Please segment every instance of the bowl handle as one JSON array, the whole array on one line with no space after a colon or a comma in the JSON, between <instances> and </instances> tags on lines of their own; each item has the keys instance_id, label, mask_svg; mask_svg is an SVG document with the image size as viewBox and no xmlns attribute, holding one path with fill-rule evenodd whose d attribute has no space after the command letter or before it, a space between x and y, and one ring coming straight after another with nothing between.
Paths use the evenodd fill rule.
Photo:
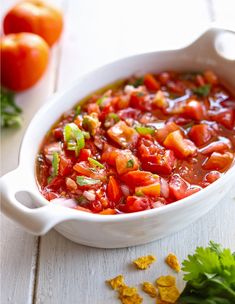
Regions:
<instances>
[{"instance_id":1,"label":"bowl handle","mask_svg":"<svg viewBox=\"0 0 235 304\"><path fill-rule=\"evenodd\" d=\"M74 211L69 208L54 204L49 204L45 206L34 209L29 208L21 204L16 198L16 193L23 190L22 187L20 188L19 182L23 177L22 173L18 168L8 173L1 178L0 182L2 197L1 209L3 213L21 226L26 230L31 233L35 235L43 235L56 225L61 222L75 218ZM26 193L31 191L25 190ZM34 197L35 201L38 198ZM34 196L32 193L31 196Z\"/></svg>"}]
</instances>

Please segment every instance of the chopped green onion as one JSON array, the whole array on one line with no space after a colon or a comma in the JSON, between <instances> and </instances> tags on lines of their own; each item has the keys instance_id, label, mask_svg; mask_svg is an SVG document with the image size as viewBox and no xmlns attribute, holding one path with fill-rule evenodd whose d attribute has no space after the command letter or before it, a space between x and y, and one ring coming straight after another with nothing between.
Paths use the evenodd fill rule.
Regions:
<instances>
[{"instance_id":1,"label":"chopped green onion","mask_svg":"<svg viewBox=\"0 0 235 304\"><path fill-rule=\"evenodd\" d=\"M133 168L134 166L134 160L133 159L129 159L127 162L127 163L126 167L129 168Z\"/></svg>"},{"instance_id":2,"label":"chopped green onion","mask_svg":"<svg viewBox=\"0 0 235 304\"><path fill-rule=\"evenodd\" d=\"M75 151L76 155L78 155L81 149L84 148L85 144L85 141L83 131L81 131L75 123L70 123L66 125L65 124L63 135L64 133L64 140L67 144L68 151L69 150Z\"/></svg>"},{"instance_id":3,"label":"chopped green onion","mask_svg":"<svg viewBox=\"0 0 235 304\"><path fill-rule=\"evenodd\" d=\"M206 84L206 85L201 86L192 90L193 92L194 93L198 95L206 97L210 92L211 86L210 84Z\"/></svg>"},{"instance_id":4,"label":"chopped green onion","mask_svg":"<svg viewBox=\"0 0 235 304\"><path fill-rule=\"evenodd\" d=\"M82 106L78 105L75 110L75 116L79 115L81 112L81 107Z\"/></svg>"},{"instance_id":5,"label":"chopped green onion","mask_svg":"<svg viewBox=\"0 0 235 304\"><path fill-rule=\"evenodd\" d=\"M90 133L85 131L82 131L83 134L85 139L90 139Z\"/></svg>"},{"instance_id":6,"label":"chopped green onion","mask_svg":"<svg viewBox=\"0 0 235 304\"><path fill-rule=\"evenodd\" d=\"M76 181L79 186L94 185L101 182L99 181L101 180L86 177L84 176L77 176Z\"/></svg>"},{"instance_id":7,"label":"chopped green onion","mask_svg":"<svg viewBox=\"0 0 235 304\"><path fill-rule=\"evenodd\" d=\"M153 135L155 133L155 129L151 127L139 126L141 125L135 127L135 128L138 133L142 135L146 135L149 134Z\"/></svg>"},{"instance_id":8,"label":"chopped green onion","mask_svg":"<svg viewBox=\"0 0 235 304\"><path fill-rule=\"evenodd\" d=\"M143 192L139 190L140 191L136 191L135 194L137 196L144 196Z\"/></svg>"},{"instance_id":9,"label":"chopped green onion","mask_svg":"<svg viewBox=\"0 0 235 304\"><path fill-rule=\"evenodd\" d=\"M103 167L105 166L96 160L92 158L88 157L88 160L91 165L95 167L105 168Z\"/></svg>"},{"instance_id":10,"label":"chopped green onion","mask_svg":"<svg viewBox=\"0 0 235 304\"><path fill-rule=\"evenodd\" d=\"M115 122L118 122L120 119L118 115L114 113L109 113L107 116L107 118L113 119Z\"/></svg>"},{"instance_id":11,"label":"chopped green onion","mask_svg":"<svg viewBox=\"0 0 235 304\"><path fill-rule=\"evenodd\" d=\"M52 173L52 177L54 177L58 175L59 167L60 158L58 153L56 152L53 153L52 165L52 169L53 169Z\"/></svg>"},{"instance_id":12,"label":"chopped green onion","mask_svg":"<svg viewBox=\"0 0 235 304\"><path fill-rule=\"evenodd\" d=\"M143 77L139 78L136 79L136 81L135 79L133 83L130 83L130 85L134 86L136 88L142 85L143 85L144 81Z\"/></svg>"}]
</instances>

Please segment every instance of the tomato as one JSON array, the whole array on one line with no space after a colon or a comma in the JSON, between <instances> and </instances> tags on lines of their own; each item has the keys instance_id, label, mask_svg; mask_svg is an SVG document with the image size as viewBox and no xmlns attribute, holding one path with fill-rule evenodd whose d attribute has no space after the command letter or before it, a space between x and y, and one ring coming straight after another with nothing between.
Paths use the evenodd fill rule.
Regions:
<instances>
[{"instance_id":1,"label":"tomato","mask_svg":"<svg viewBox=\"0 0 235 304\"><path fill-rule=\"evenodd\" d=\"M174 198L178 200L182 199L195 193L201 190L201 187L192 185L190 185L181 177L177 174L176 174L171 177L169 184L170 195Z\"/></svg>"},{"instance_id":2,"label":"tomato","mask_svg":"<svg viewBox=\"0 0 235 304\"><path fill-rule=\"evenodd\" d=\"M219 123L225 127L229 129L233 129L235 121L235 118L234 109L230 109L222 108L224 109L214 110L209 112L210 119L215 121Z\"/></svg>"},{"instance_id":3,"label":"tomato","mask_svg":"<svg viewBox=\"0 0 235 304\"><path fill-rule=\"evenodd\" d=\"M28 32L36 34L40 36L51 46L58 40L61 34L63 26L63 20L61 12L54 7L43 1L39 0L27 0L19 3L14 6L6 15L3 22L4 33L7 34L13 33Z\"/></svg>"},{"instance_id":4,"label":"tomato","mask_svg":"<svg viewBox=\"0 0 235 304\"><path fill-rule=\"evenodd\" d=\"M47 45L44 40L40 37L36 35L28 33L21 33L19 34L13 34L1 37L1 81L2 85L13 91L21 91L29 88L35 84L41 77L45 71L48 64L49 54L49 50Z\"/></svg>"},{"instance_id":5,"label":"tomato","mask_svg":"<svg viewBox=\"0 0 235 304\"><path fill-rule=\"evenodd\" d=\"M136 109L141 110L143 111L147 109L148 108L150 108L147 106L147 102L145 97L146 97L145 93L136 91L132 93L130 97L130 106L134 108L138 108Z\"/></svg>"},{"instance_id":6,"label":"tomato","mask_svg":"<svg viewBox=\"0 0 235 304\"><path fill-rule=\"evenodd\" d=\"M107 193L108 199L115 203L118 203L120 200L122 196L122 192L119 184L115 178L116 177L110 176L107 188Z\"/></svg>"},{"instance_id":7,"label":"tomato","mask_svg":"<svg viewBox=\"0 0 235 304\"><path fill-rule=\"evenodd\" d=\"M144 186L152 184L156 181L156 178L158 179L158 177L154 177L155 176L151 173L146 171L142 171L136 170L138 171L133 171L129 172L121 177L122 180L128 185L134 187L140 186Z\"/></svg>"},{"instance_id":8,"label":"tomato","mask_svg":"<svg viewBox=\"0 0 235 304\"><path fill-rule=\"evenodd\" d=\"M225 142L221 141L215 141L206 146L201 149L200 150L201 153L205 155L210 154L214 152L220 152L222 153L229 150L231 148L231 144L230 141Z\"/></svg>"},{"instance_id":9,"label":"tomato","mask_svg":"<svg viewBox=\"0 0 235 304\"><path fill-rule=\"evenodd\" d=\"M201 102L194 100L190 100L186 105L184 109L184 114L189 117L191 118L199 121L204 119L205 117L205 111L204 107Z\"/></svg>"},{"instance_id":10,"label":"tomato","mask_svg":"<svg viewBox=\"0 0 235 304\"><path fill-rule=\"evenodd\" d=\"M212 85L214 85L218 84L218 78L216 74L212 71L210 70L206 70L204 73L204 77L207 82Z\"/></svg>"},{"instance_id":11,"label":"tomato","mask_svg":"<svg viewBox=\"0 0 235 304\"><path fill-rule=\"evenodd\" d=\"M221 173L217 171L212 171L208 173L207 173L204 178L204 182L205 181L209 183L213 183L214 182L221 177Z\"/></svg>"},{"instance_id":12,"label":"tomato","mask_svg":"<svg viewBox=\"0 0 235 304\"><path fill-rule=\"evenodd\" d=\"M134 130L136 129L129 127L124 121L120 121L117 123L107 131L107 132L111 139L117 143L124 148L130 146L131 144L135 144L138 138L138 133Z\"/></svg>"},{"instance_id":13,"label":"tomato","mask_svg":"<svg viewBox=\"0 0 235 304\"><path fill-rule=\"evenodd\" d=\"M143 186L135 188L135 192L136 194L140 194L150 196L158 197L160 194L161 187L160 186L160 182L156 182L156 183L145 186Z\"/></svg>"},{"instance_id":14,"label":"tomato","mask_svg":"<svg viewBox=\"0 0 235 304\"><path fill-rule=\"evenodd\" d=\"M160 89L160 84L155 78L152 74L146 74L144 77L144 84L147 88L148 90L152 91L156 91Z\"/></svg>"},{"instance_id":15,"label":"tomato","mask_svg":"<svg viewBox=\"0 0 235 304\"><path fill-rule=\"evenodd\" d=\"M121 175L127 173L127 172L137 170L139 167L139 162L138 160L130 151L126 150L123 151L117 155L116 160L116 169L118 174Z\"/></svg>"},{"instance_id":16,"label":"tomato","mask_svg":"<svg viewBox=\"0 0 235 304\"><path fill-rule=\"evenodd\" d=\"M166 85L167 83L170 79L170 74L166 72L161 72L163 73L160 73L158 78L162 85Z\"/></svg>"},{"instance_id":17,"label":"tomato","mask_svg":"<svg viewBox=\"0 0 235 304\"><path fill-rule=\"evenodd\" d=\"M82 175L84 175L88 177L96 179L105 180L104 170L103 169L99 169L91 170L91 168L88 162L86 161L80 161L82 162L76 163L73 167L73 169L78 173Z\"/></svg>"},{"instance_id":18,"label":"tomato","mask_svg":"<svg viewBox=\"0 0 235 304\"><path fill-rule=\"evenodd\" d=\"M198 146L201 146L207 143L212 137L212 131L210 127L208 125L204 124L201 124L197 125L193 125L188 134L189 138Z\"/></svg>"},{"instance_id":19,"label":"tomato","mask_svg":"<svg viewBox=\"0 0 235 304\"><path fill-rule=\"evenodd\" d=\"M115 166L116 164L116 159L119 154L123 152L122 151L121 149L118 149L108 144L105 144L103 150L104 152L102 154L101 159L103 162L107 162L110 165Z\"/></svg>"},{"instance_id":20,"label":"tomato","mask_svg":"<svg viewBox=\"0 0 235 304\"><path fill-rule=\"evenodd\" d=\"M123 209L124 209L124 212L130 212L128 213L135 212L143 211L145 210L150 209L151 205L149 199L144 197L130 196L128 196L126 202L126 204Z\"/></svg>"},{"instance_id":21,"label":"tomato","mask_svg":"<svg viewBox=\"0 0 235 304\"><path fill-rule=\"evenodd\" d=\"M202 167L207 170L215 170L222 171L228 167L229 166L230 166L233 160L233 156L234 157L232 153L228 152L223 153L213 152L209 158L202 164Z\"/></svg>"},{"instance_id":22,"label":"tomato","mask_svg":"<svg viewBox=\"0 0 235 304\"><path fill-rule=\"evenodd\" d=\"M178 130L169 134L163 143L165 147L173 150L179 158L185 158L196 154L197 149L193 142L189 140L184 138L179 130Z\"/></svg>"},{"instance_id":23,"label":"tomato","mask_svg":"<svg viewBox=\"0 0 235 304\"><path fill-rule=\"evenodd\" d=\"M59 173L61 176L65 176L69 175L72 171L73 167L73 165L72 161L68 158L67 158L64 156L60 156L59 169Z\"/></svg>"},{"instance_id":24,"label":"tomato","mask_svg":"<svg viewBox=\"0 0 235 304\"><path fill-rule=\"evenodd\" d=\"M117 211L116 210L111 208L108 208L100 212L99 213L99 214L106 215L113 215L117 213Z\"/></svg>"},{"instance_id":25,"label":"tomato","mask_svg":"<svg viewBox=\"0 0 235 304\"><path fill-rule=\"evenodd\" d=\"M174 122L167 122L165 125L160 128L157 129L157 132L155 136L158 142L159 141L160 143L164 143L163 142L170 133L174 131L178 130L181 128Z\"/></svg>"},{"instance_id":26,"label":"tomato","mask_svg":"<svg viewBox=\"0 0 235 304\"><path fill-rule=\"evenodd\" d=\"M79 158L78 161L87 161L89 156L90 158L91 156L91 151L92 150L88 149L85 148L81 150L79 154Z\"/></svg>"},{"instance_id":27,"label":"tomato","mask_svg":"<svg viewBox=\"0 0 235 304\"><path fill-rule=\"evenodd\" d=\"M49 201L50 201L59 197L59 195L57 193L53 192L49 192L45 191L44 193L44 197Z\"/></svg>"}]
</instances>

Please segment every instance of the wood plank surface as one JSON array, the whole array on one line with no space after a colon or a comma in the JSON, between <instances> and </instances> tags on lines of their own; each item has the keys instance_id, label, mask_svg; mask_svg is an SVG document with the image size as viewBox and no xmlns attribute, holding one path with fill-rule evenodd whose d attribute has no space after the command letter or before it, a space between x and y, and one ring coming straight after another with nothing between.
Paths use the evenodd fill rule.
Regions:
<instances>
[{"instance_id":1,"label":"wood plank surface","mask_svg":"<svg viewBox=\"0 0 235 304\"><path fill-rule=\"evenodd\" d=\"M235 235L227 234L225 230L235 231L233 216L235 208L229 196L213 210L197 222L178 233L156 242L141 246L115 250L104 250L85 247L71 242L53 231L41 238L40 255L35 303L40 304L68 303L97 304L111 304L118 303L116 294L108 289L104 282L107 279L121 273L125 275L128 284L136 285L145 280L154 281L158 275L172 272L163 262L166 254L173 251L182 259L198 245L205 245L212 239L234 249ZM180 47L193 39L193 35L198 35L203 28L207 26L213 15L210 1L138 1L103 1L70 1L68 9L67 30L64 36L61 65L59 70L58 89L62 89L69 85L77 76L102 64L127 55L153 50ZM158 258L158 263L150 269L143 272L135 270L129 263L135 258L148 253L156 254ZM154 301L142 294L145 299L144 303L154 303ZM181 274L178 278L179 287L182 288ZM223 224L226 217L226 230Z\"/></svg>"}]
</instances>

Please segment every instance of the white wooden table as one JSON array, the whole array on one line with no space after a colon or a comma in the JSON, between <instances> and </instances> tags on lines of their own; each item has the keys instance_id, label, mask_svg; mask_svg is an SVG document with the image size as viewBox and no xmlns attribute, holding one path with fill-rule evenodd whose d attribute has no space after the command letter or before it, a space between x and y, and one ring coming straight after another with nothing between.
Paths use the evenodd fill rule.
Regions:
<instances>
[{"instance_id":1,"label":"white wooden table","mask_svg":"<svg viewBox=\"0 0 235 304\"><path fill-rule=\"evenodd\" d=\"M172 273L163 262L165 255L172 250L182 260L199 245L205 246L209 240L214 240L235 250L235 202L229 196L222 201L208 214L182 231L161 240L147 245L117 250L106 250L90 248L75 244L53 231L42 237L35 237L25 232L8 219L1 215L1 303L24 304L30 303L39 304L106 304L119 303L114 292L107 288L104 281L109 278L121 273L125 275L128 283L136 285L145 280L154 280L158 275ZM235 5L233 0L199 0L195 1L183 0L174 1L166 0L115 0L52 0L63 9L65 18L65 27L63 36L59 45L52 50L50 66L46 75L34 88L17 96L17 101L24 110L24 123L22 128L18 130L3 130L2 135L2 175L17 166L19 146L26 127L39 107L47 101L47 97L57 90L62 90L80 74L119 57L151 50L179 47L191 41L213 20L235 22ZM134 258L149 253L157 254L158 260L155 266L144 272L133 270L129 265ZM2 7L1 16L16 1L12 0L1 0ZM149 298L144 296L144 303L155 303ZM182 288L181 274L178 278L178 286Z\"/></svg>"}]
</instances>

